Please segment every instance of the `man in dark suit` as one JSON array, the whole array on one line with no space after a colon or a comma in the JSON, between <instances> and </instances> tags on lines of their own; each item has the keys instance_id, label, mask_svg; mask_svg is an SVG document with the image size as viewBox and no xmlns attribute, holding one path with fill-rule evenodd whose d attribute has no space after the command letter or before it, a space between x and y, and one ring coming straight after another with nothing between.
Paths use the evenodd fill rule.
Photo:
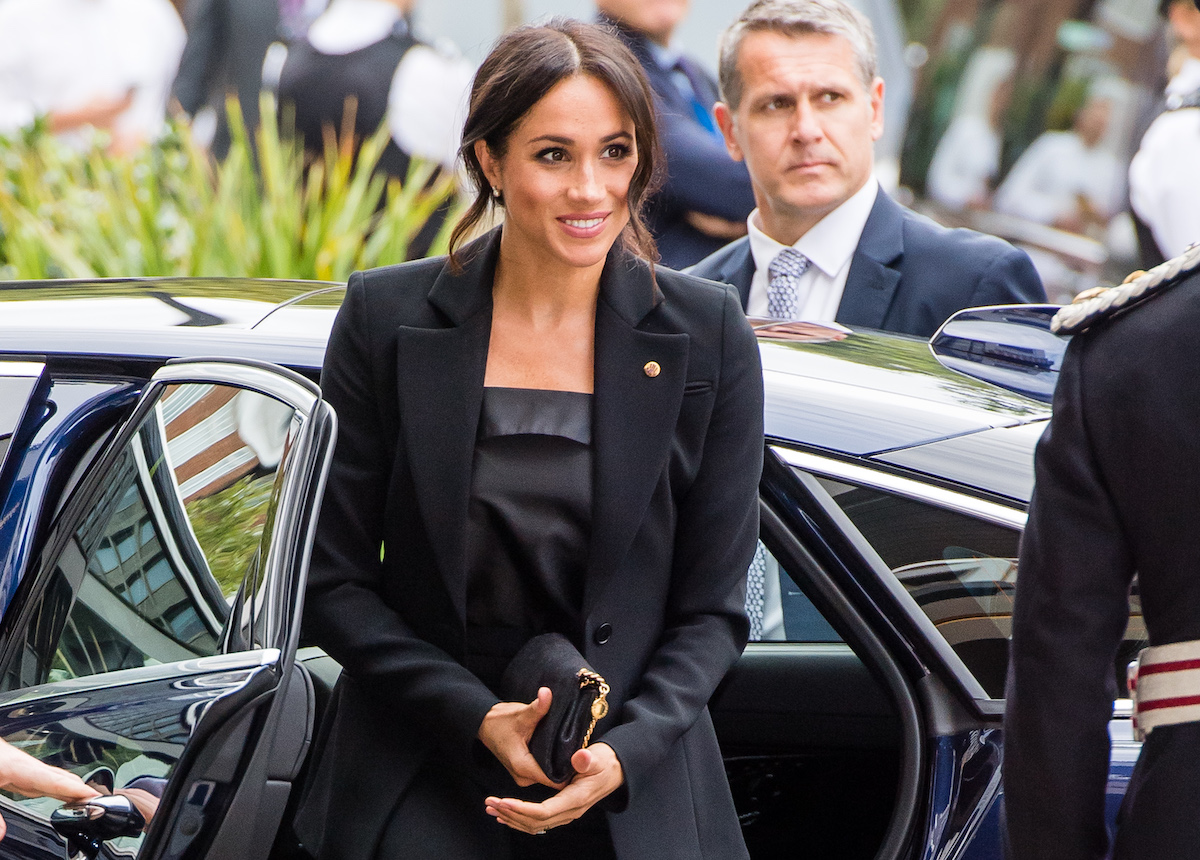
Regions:
<instances>
[{"instance_id":1,"label":"man in dark suit","mask_svg":"<svg viewBox=\"0 0 1200 860\"><path fill-rule=\"evenodd\" d=\"M688 12L688 0L597 0L602 21L612 24L639 60L654 91L659 118L659 132L667 164L663 187L650 201L647 220L664 265L679 269L692 265L733 239L745 234L745 220L755 204L746 167L729 158L711 112L718 97L716 83L699 63L669 46L673 32Z\"/></svg>"},{"instance_id":2,"label":"man in dark suit","mask_svg":"<svg viewBox=\"0 0 1200 860\"><path fill-rule=\"evenodd\" d=\"M1036 486L1022 543L1014 607L1005 722L1004 779L1008 839L1011 860L1152 860L1200 857L1200 671L1200 579L1195 573L1200 552L1200 404L1194 371L1200 356L1195 333L1200 324L1200 247L1129 283L1061 311L1054 321L1060 334L1075 334L1064 359L1053 403L1053 417L1038 446L1035 462ZM1114 666L1130 613L1130 589L1135 577L1149 647L1138 657L1136 725L1147 735L1120 808L1111 855L1106 811L1110 755L1109 725L1126 667Z\"/></svg>"},{"instance_id":3,"label":"man in dark suit","mask_svg":"<svg viewBox=\"0 0 1200 860\"><path fill-rule=\"evenodd\" d=\"M174 85L174 95L186 113L193 116L207 106L216 112L217 124L211 150L222 158L228 150L230 141L225 101L228 95L236 95L248 130L253 134L259 123L259 94L262 88L264 58L271 43L280 37L280 20L279 0L197 0L189 4L187 21L188 39Z\"/></svg>"},{"instance_id":4,"label":"man in dark suit","mask_svg":"<svg viewBox=\"0 0 1200 860\"><path fill-rule=\"evenodd\" d=\"M882 190L873 174L873 145L883 132L883 80L879 78L870 21L842 0L757 0L731 27L722 39L720 67L722 99L714 111L730 154L748 166L758 207L748 220L749 235L716 252L692 270L693 274L737 286L749 316L836 322L928 337L955 311L972 306L1045 301L1044 289L1027 255L1001 240L966 230L949 230L897 204Z\"/></svg>"}]
</instances>

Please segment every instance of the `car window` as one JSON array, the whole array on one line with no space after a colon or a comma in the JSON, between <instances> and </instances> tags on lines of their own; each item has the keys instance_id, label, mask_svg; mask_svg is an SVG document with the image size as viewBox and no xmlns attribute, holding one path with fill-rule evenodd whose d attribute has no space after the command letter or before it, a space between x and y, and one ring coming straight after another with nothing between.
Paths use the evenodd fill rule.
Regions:
<instances>
[{"instance_id":1,"label":"car window","mask_svg":"<svg viewBox=\"0 0 1200 860\"><path fill-rule=\"evenodd\" d=\"M265 395L227 385L187 383L169 387L109 465L98 487L88 487L89 500L48 569L51 574L25 633L24 648L5 672L5 689L14 688L252 648L262 570L290 445L300 424L292 408Z\"/></svg>"},{"instance_id":2,"label":"car window","mask_svg":"<svg viewBox=\"0 0 1200 860\"><path fill-rule=\"evenodd\" d=\"M2 469L15 432L25 411L29 399L35 389L38 382L37 372L42 366L28 362L0 362L0 469Z\"/></svg>"},{"instance_id":3,"label":"car window","mask_svg":"<svg viewBox=\"0 0 1200 860\"><path fill-rule=\"evenodd\" d=\"M1018 575L1019 531L955 510L876 489L822 478L817 478L966 666L990 697L1002 699L1007 668L1013 595ZM1120 690L1125 690L1125 666L1146 643L1136 585L1131 600L1130 624L1113 670Z\"/></svg>"},{"instance_id":4,"label":"car window","mask_svg":"<svg viewBox=\"0 0 1200 860\"><path fill-rule=\"evenodd\" d=\"M764 642L841 642L841 638L801 590L792 576L760 539L747 576L746 610L751 622L750 640Z\"/></svg>"}]
</instances>

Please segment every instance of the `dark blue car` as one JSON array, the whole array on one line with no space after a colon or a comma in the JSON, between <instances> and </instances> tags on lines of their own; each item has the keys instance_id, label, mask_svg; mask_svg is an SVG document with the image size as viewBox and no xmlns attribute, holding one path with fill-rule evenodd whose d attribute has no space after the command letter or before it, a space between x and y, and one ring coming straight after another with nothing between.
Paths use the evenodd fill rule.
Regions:
<instances>
[{"instance_id":1,"label":"dark blue car","mask_svg":"<svg viewBox=\"0 0 1200 860\"><path fill-rule=\"evenodd\" d=\"M56 802L0 793L0 812L9 823L0 858L62 858L65 850L146 858L289 858L299 856L289 825L310 745L339 667L302 641L299 617L308 553L337 421L316 388L327 334L343 292L340 286L276 281L169 280L0 284L0 737L109 789L137 788L141 818L114 802L106 813L62 812ZM711 704L747 842L756 860L796 857L999 859L1003 690L1018 543L1032 484L1032 451L1044 426L1061 342L1045 330L1046 309L996 309L956 318L930 343L871 332L797 325L760 330L767 396L761 535L766 569L762 639L751 643ZM1117 700L1110 796L1117 803L1139 749L1131 738L1127 702ZM1146 638L1135 593L1116 677Z\"/></svg>"}]
</instances>

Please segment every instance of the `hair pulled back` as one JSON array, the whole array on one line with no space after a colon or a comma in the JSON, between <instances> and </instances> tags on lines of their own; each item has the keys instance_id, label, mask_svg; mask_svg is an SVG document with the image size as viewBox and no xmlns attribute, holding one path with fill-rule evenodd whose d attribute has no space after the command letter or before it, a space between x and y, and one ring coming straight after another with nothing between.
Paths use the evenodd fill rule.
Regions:
<instances>
[{"instance_id":1,"label":"hair pulled back","mask_svg":"<svg viewBox=\"0 0 1200 860\"><path fill-rule=\"evenodd\" d=\"M475 151L476 141L484 141L495 158L504 157L511 134L528 112L559 82L576 75L587 75L605 84L633 122L638 160L628 191L629 222L621 236L626 248L650 262L658 259L655 244L641 212L658 179L659 148L651 89L637 59L609 28L565 18L555 18L543 24L516 28L498 41L475 75L459 153L475 192L475 199L456 225L450 239L451 266L461 268L459 246L497 202Z\"/></svg>"}]
</instances>

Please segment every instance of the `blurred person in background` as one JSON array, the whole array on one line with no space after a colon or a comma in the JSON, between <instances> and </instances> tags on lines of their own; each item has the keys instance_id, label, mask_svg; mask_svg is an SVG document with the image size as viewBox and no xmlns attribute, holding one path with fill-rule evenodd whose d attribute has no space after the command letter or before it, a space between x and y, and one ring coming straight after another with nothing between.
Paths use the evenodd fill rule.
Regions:
<instances>
[{"instance_id":1,"label":"blurred person in background","mask_svg":"<svg viewBox=\"0 0 1200 860\"><path fill-rule=\"evenodd\" d=\"M1071 131L1044 131L1020 156L996 192L993 205L996 211L1075 233L1105 230L1110 218L1117 213L1124 198L1123 166L1104 144L1112 115L1113 101L1101 92L1093 92L1075 115Z\"/></svg>"},{"instance_id":2,"label":"blurred person in background","mask_svg":"<svg viewBox=\"0 0 1200 860\"><path fill-rule=\"evenodd\" d=\"M187 41L174 86L174 95L185 113L193 118L193 127L199 140L209 146L218 157L224 157L230 144L226 100L230 95L237 98L247 128L252 134L259 121L259 97L264 85L264 60L272 43L302 36L308 24L325 6L324 0L193 0L186 7Z\"/></svg>"},{"instance_id":3,"label":"blurred person in background","mask_svg":"<svg viewBox=\"0 0 1200 860\"><path fill-rule=\"evenodd\" d=\"M1002 145L1002 122L1012 96L1012 82L1010 77L997 83L988 99L986 109L972 108L956 115L939 141L931 162L926 181L927 194L936 202L952 212L986 207L990 201L993 182L999 170Z\"/></svg>"},{"instance_id":4,"label":"blurred person in background","mask_svg":"<svg viewBox=\"0 0 1200 860\"><path fill-rule=\"evenodd\" d=\"M386 122L391 136L377 169L404 182L413 156L436 162L448 170L454 169L473 66L449 47L423 42L413 34L410 17L417 0L334 0L303 37L290 43L278 86L279 107L285 117L294 110L295 128L311 157L320 158L324 150L326 129L339 133L345 122L351 122L358 144ZM423 256L445 217L432 217L409 249L410 256Z\"/></svg>"},{"instance_id":5,"label":"blurred person in background","mask_svg":"<svg viewBox=\"0 0 1200 860\"><path fill-rule=\"evenodd\" d=\"M842 0L758 0L732 25L721 40L721 102L715 110L731 156L748 164L758 207L748 219L749 234L701 262L690 273L736 286L750 317L840 323L929 337L952 313L971 306L1045 301L1043 287L1027 255L1000 239L967 230L950 230L901 206L880 188L874 172L874 143L882 135L884 82L878 75L872 27L864 15Z\"/></svg>"},{"instance_id":6,"label":"blurred person in background","mask_svg":"<svg viewBox=\"0 0 1200 860\"><path fill-rule=\"evenodd\" d=\"M745 234L745 220L755 204L746 167L729 158L711 110L718 97L717 84L699 62L685 55L672 41L673 33L687 15L690 0L597 0L601 21L616 26L618 34L638 58L654 91L666 164L665 180L661 189L649 202L648 221L664 265L677 269L692 265L730 241Z\"/></svg>"},{"instance_id":7,"label":"blurred person in background","mask_svg":"<svg viewBox=\"0 0 1200 860\"><path fill-rule=\"evenodd\" d=\"M1143 267L1148 268L1182 253L1192 243L1200 239L1200 129L1200 12L1191 0L1165 0L1162 7L1173 33L1186 53L1178 70L1171 78L1166 89L1165 111L1157 117L1147 130L1129 168L1130 204L1138 221Z\"/></svg>"},{"instance_id":8,"label":"blurred person in background","mask_svg":"<svg viewBox=\"0 0 1200 860\"><path fill-rule=\"evenodd\" d=\"M168 99L186 39L182 22L169 0L3 0L0 4L0 134L10 134L42 119L53 133L73 133L81 141L89 128L109 133L113 151L128 151L160 135Z\"/></svg>"}]
</instances>

